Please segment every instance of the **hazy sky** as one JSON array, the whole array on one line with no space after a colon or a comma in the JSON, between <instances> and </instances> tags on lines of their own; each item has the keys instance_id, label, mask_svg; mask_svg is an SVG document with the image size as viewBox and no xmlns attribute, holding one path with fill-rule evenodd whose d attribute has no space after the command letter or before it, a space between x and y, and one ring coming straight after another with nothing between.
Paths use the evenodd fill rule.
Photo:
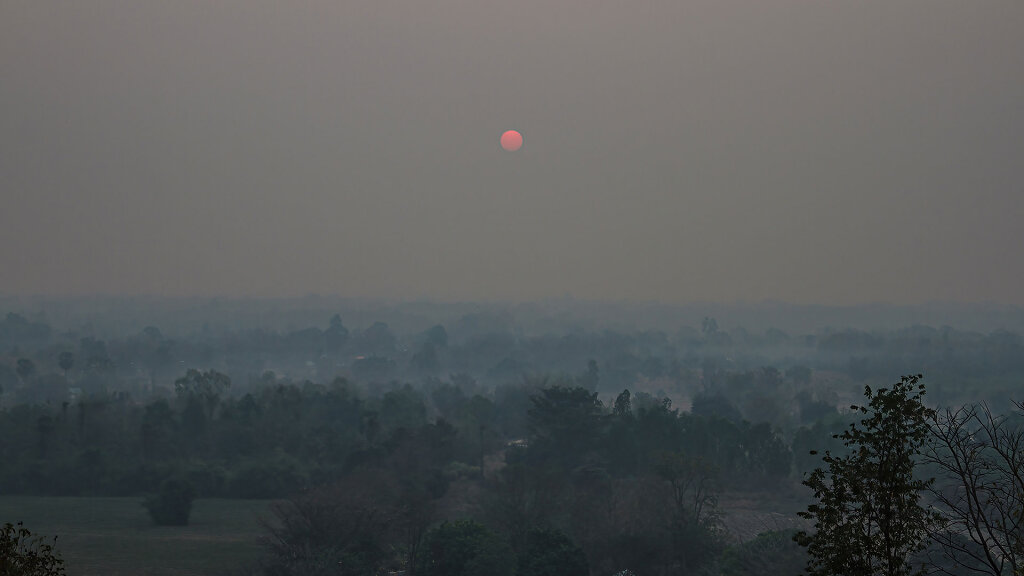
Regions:
<instances>
[{"instance_id":1,"label":"hazy sky","mask_svg":"<svg viewBox=\"0 0 1024 576\"><path fill-rule=\"evenodd\" d=\"M802 303L961 300L1024 304L1024 1L750 0L337 0L318 2L242 0L0 1L0 294L114 293L125 294L286 296L313 293L371 297L492 300L562 297L680 302L774 299ZM526 144L517 152L504 152L497 141L506 128L522 131Z\"/></svg>"}]
</instances>

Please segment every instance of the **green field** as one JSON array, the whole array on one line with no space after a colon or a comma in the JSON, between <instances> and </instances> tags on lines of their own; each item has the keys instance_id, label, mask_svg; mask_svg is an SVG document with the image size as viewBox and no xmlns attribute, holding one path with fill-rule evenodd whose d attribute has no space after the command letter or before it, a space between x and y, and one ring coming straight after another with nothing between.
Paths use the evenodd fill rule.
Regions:
<instances>
[{"instance_id":1,"label":"green field","mask_svg":"<svg viewBox=\"0 0 1024 576\"><path fill-rule=\"evenodd\" d=\"M144 575L171 576L219 574L254 561L260 553L258 539L263 533L258 518L270 516L269 501L207 499L195 501L189 527L158 527L153 525L139 498L36 497L0 496L0 523L22 521L33 533L47 536L58 535L57 548L63 556L69 576L113 576Z\"/></svg>"}]
</instances>

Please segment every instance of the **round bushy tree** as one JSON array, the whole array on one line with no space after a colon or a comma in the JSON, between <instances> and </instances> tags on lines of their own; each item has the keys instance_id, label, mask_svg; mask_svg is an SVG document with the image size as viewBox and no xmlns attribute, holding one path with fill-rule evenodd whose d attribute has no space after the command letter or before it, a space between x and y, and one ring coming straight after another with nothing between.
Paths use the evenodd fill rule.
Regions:
<instances>
[{"instance_id":1,"label":"round bushy tree","mask_svg":"<svg viewBox=\"0 0 1024 576\"><path fill-rule=\"evenodd\" d=\"M150 516L157 525L183 526L188 524L192 504L195 494L193 486L185 480L169 479L162 482L158 495L147 497L143 505L149 512Z\"/></svg>"},{"instance_id":2,"label":"round bushy tree","mask_svg":"<svg viewBox=\"0 0 1024 576\"><path fill-rule=\"evenodd\" d=\"M512 576L516 571L516 558L509 544L484 526L474 521L458 521L444 523L427 534L421 553L417 559L416 576Z\"/></svg>"},{"instance_id":3,"label":"round bushy tree","mask_svg":"<svg viewBox=\"0 0 1024 576\"><path fill-rule=\"evenodd\" d=\"M587 576L590 572L588 562L582 549L571 541L569 537L560 531L548 528L535 528L528 533L526 544L526 549L520 554L518 576Z\"/></svg>"}]
</instances>

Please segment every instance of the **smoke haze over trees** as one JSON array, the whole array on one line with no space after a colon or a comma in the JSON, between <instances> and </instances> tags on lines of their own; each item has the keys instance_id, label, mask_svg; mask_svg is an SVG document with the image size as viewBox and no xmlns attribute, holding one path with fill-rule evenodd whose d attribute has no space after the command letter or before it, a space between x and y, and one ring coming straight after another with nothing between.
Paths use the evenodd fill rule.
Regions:
<instances>
[{"instance_id":1,"label":"smoke haze over trees","mask_svg":"<svg viewBox=\"0 0 1024 576\"><path fill-rule=\"evenodd\" d=\"M1 572L67 573L248 576L755 576L810 572L906 576L921 566L951 575L1024 576L1024 339L1024 189L1024 1L860 0L853 2L678 0L347 0L340 2L237 0L159 2L0 0L0 478Z\"/></svg>"},{"instance_id":2,"label":"smoke haze over trees","mask_svg":"<svg viewBox=\"0 0 1024 576\"><path fill-rule=\"evenodd\" d=\"M787 540L800 527L794 502L806 498L799 481L821 463L812 452L844 450L835 435L858 417L847 408L865 386L883 387L908 364L930 368L928 400L947 407L1013 398L1024 369L1021 336L1000 328L987 333L921 325L892 329L821 328L809 333L749 329L710 315L670 332L606 327L581 328L572 321L540 333L525 329L515 310L486 308L445 319L449 307L420 305L414 331L398 329L380 318L350 324L341 314L325 314L314 325L302 325L303 309L281 319L290 329L179 324L173 332L152 325L118 334L116 313L94 313L90 324L52 326L45 312L9 312L0 323L0 431L3 435L0 489L6 494L139 497L159 524L186 524L192 498L278 499L258 568L268 574L306 574L341 562L356 574L379 569L433 571L454 553L460 570L494 565L532 573L549 564L590 573L753 573L774 565L800 565L805 556ZM766 503L758 511L740 504L749 497ZM947 427L949 448L958 447L956 431ZM941 423L971 417L950 412ZM1012 550L1016 540L1005 536L999 542ZM551 323L525 313L528 323Z\"/></svg>"}]
</instances>

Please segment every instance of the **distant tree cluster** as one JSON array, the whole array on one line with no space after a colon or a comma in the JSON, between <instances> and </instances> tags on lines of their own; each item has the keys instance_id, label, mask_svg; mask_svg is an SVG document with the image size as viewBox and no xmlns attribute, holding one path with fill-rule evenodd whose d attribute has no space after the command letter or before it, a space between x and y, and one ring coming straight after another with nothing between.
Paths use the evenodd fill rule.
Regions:
<instances>
[{"instance_id":1,"label":"distant tree cluster","mask_svg":"<svg viewBox=\"0 0 1024 576\"><path fill-rule=\"evenodd\" d=\"M677 333L600 331L524 337L503 319L469 315L449 330L439 324L417 334L397 334L383 321L352 331L335 315L326 326L276 332L256 330L167 338L157 327L107 341L86 333L63 333L10 314L0 327L0 492L13 494L138 496L156 524L186 525L195 497L277 498L257 573L278 576L305 574L548 574L719 575L783 573L806 564L811 574L912 575L921 562L1001 576L1022 571L1023 448L1019 415L995 415L983 404L942 411L926 406L917 376L879 387L874 379L909 361L943 368L944 379L928 393L946 403L963 395L952 384L994 395L1024 370L1019 337L1002 331L986 335L922 328L876 334L844 330L793 337L775 329L758 336L737 328L726 331L713 317ZM745 543L729 540L720 499L733 491L789 491L802 478L816 498L803 517L815 526L802 532L768 531ZM848 407L857 387L866 389L867 405Z\"/></svg>"},{"instance_id":2,"label":"distant tree cluster","mask_svg":"<svg viewBox=\"0 0 1024 576\"><path fill-rule=\"evenodd\" d=\"M341 378L326 386L305 382L300 385L266 373L261 388L237 397L229 395L232 385L227 375L214 371L189 370L175 383L175 397L142 404L123 394L86 398L59 406L19 405L0 412L0 429L7 439L0 447L6 465L0 471L0 489L8 493L133 495L157 492L163 479L174 477L189 480L200 497L276 498L339 476L369 461L377 461L445 435L451 449L435 466L436 483L448 477L479 474L485 459L513 440L531 437L530 462L550 464L568 470L593 464L620 476L653 470L663 453L685 453L710 465L729 487L777 485L791 476L791 451L781 432L770 425L725 418L713 410L701 415L672 409L669 399L655 399L644 393L621 395L613 408L604 406L597 393L568 381L530 380L484 392L471 378L454 374L449 382L433 381L422 386L398 385L368 391Z\"/></svg>"},{"instance_id":3,"label":"distant tree cluster","mask_svg":"<svg viewBox=\"0 0 1024 576\"><path fill-rule=\"evenodd\" d=\"M280 331L262 329L200 330L172 337L152 325L136 333L99 335L91 325L65 331L11 312L0 323L0 404L75 402L78 398L127 392L138 401L174 395L174 383L188 367L207 367L230 377L242 394L259 385L262 374L271 370L280 378L326 384L341 376L370 386L443 379L448 374L465 374L487 388L545 375L570 375L581 386L608 396L627 388L677 400L699 397L727 400L743 418L754 422L767 421L786 430L810 424L841 404L835 394L855 393L862 384L878 385L907 366L918 366L934 375L930 384L930 397L945 404L1004 398L1024 372L1024 347L1019 334L1003 331L982 334L945 327L939 329L921 326L883 332L827 329L793 336L773 327L757 335L738 326L727 329L716 318L705 318L698 329L682 325L676 332L564 329L564 333L523 334L510 315L469 313L448 327L439 324L411 333L399 333L381 320L351 330L336 313L323 325Z\"/></svg>"}]
</instances>

